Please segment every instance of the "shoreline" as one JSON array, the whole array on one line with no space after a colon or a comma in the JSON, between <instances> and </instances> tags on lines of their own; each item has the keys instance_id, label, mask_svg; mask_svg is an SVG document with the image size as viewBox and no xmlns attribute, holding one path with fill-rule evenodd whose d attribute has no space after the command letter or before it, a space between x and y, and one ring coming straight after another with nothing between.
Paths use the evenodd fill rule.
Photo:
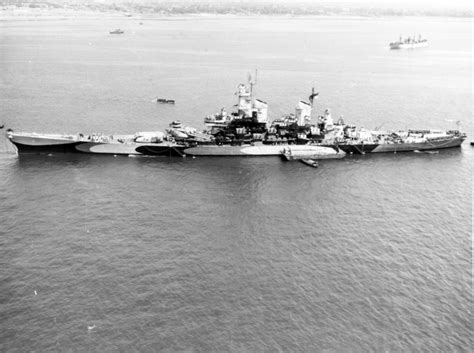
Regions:
<instances>
[{"instance_id":1,"label":"shoreline","mask_svg":"<svg viewBox=\"0 0 474 353\"><path fill-rule=\"evenodd\" d=\"M158 21L161 20L186 20L237 19L249 18L268 19L332 19L355 20L382 20L405 19L436 19L462 21L472 21L473 16L451 16L415 15L382 16L372 15L315 14L302 15L286 14L236 14L202 13L177 14L167 13L134 13L103 11L67 9L22 8L7 8L2 9L0 13L0 22L5 21L34 21L61 20L82 19L86 20L121 19Z\"/></svg>"}]
</instances>

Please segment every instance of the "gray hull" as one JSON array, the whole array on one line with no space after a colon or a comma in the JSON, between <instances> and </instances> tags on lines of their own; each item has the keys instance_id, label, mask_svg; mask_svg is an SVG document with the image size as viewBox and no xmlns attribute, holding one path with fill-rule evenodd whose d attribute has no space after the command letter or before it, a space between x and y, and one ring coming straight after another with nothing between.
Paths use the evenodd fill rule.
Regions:
<instances>
[{"instance_id":1,"label":"gray hull","mask_svg":"<svg viewBox=\"0 0 474 353\"><path fill-rule=\"evenodd\" d=\"M123 143L113 140L109 142L91 142L73 135L34 134L22 133L9 133L7 136L11 143L15 145L19 154L66 153L108 154L115 155L170 155L168 156L178 155L182 156L181 150L183 146L167 142L155 143L143 143L127 142Z\"/></svg>"},{"instance_id":2,"label":"gray hull","mask_svg":"<svg viewBox=\"0 0 474 353\"><path fill-rule=\"evenodd\" d=\"M418 143L404 143L384 144L380 144L371 151L372 153L405 152L409 152L417 150L421 151L426 150L433 150L449 148L460 147L465 138L459 137L455 138L447 139L446 140L434 141Z\"/></svg>"},{"instance_id":3,"label":"gray hull","mask_svg":"<svg viewBox=\"0 0 474 353\"><path fill-rule=\"evenodd\" d=\"M295 154L304 154L302 158L325 159L342 158L346 154L342 151L338 152L334 149L330 147L310 145L291 145L291 147L287 145L273 145L257 144L255 145L244 145L240 146L224 145L204 145L188 148L184 150L185 155L198 156L281 156L285 149L291 148Z\"/></svg>"}]
</instances>

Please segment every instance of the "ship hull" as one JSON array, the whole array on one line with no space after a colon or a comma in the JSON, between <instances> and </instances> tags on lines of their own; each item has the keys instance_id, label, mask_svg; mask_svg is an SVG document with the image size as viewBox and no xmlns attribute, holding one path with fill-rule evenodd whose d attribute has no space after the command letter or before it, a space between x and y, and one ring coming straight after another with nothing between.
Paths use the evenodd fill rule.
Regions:
<instances>
[{"instance_id":1,"label":"ship hull","mask_svg":"<svg viewBox=\"0 0 474 353\"><path fill-rule=\"evenodd\" d=\"M68 138L60 135L39 135L35 134L27 135L19 134L17 135L9 134L8 137L11 142L16 146L18 153L27 154L56 153L77 153L76 146L82 143L73 137Z\"/></svg>"},{"instance_id":2,"label":"ship hull","mask_svg":"<svg viewBox=\"0 0 474 353\"><path fill-rule=\"evenodd\" d=\"M55 144L35 145L31 145L18 142L12 142L17 149L18 153L23 154L37 154L60 153L78 153L76 146L81 143L77 142L74 142L62 144Z\"/></svg>"},{"instance_id":3,"label":"ship hull","mask_svg":"<svg viewBox=\"0 0 474 353\"><path fill-rule=\"evenodd\" d=\"M176 145L168 143L139 143L131 142L121 143L114 140L110 142L96 142L84 141L76 136L28 134L22 133L16 134L10 133L7 136L11 143L15 145L19 154L38 154L61 153L75 153L98 154L127 155L166 155L170 156L179 155L184 155L178 149L183 149L180 145Z\"/></svg>"},{"instance_id":4,"label":"ship hull","mask_svg":"<svg viewBox=\"0 0 474 353\"><path fill-rule=\"evenodd\" d=\"M349 154L361 154L370 153L374 151L379 145L377 144L350 144L342 145L338 145L338 147L345 152Z\"/></svg>"},{"instance_id":5,"label":"ship hull","mask_svg":"<svg viewBox=\"0 0 474 353\"><path fill-rule=\"evenodd\" d=\"M180 156L180 157L184 156L184 147L180 145L153 145L147 144L149 145L142 145L136 148L136 151L144 155L169 156Z\"/></svg>"},{"instance_id":6,"label":"ship hull","mask_svg":"<svg viewBox=\"0 0 474 353\"><path fill-rule=\"evenodd\" d=\"M401 152L407 152L429 150L434 150L450 148L460 147L465 138L459 137L438 141L432 141L417 143L404 143L384 144L380 144L371 152L376 153Z\"/></svg>"},{"instance_id":7,"label":"ship hull","mask_svg":"<svg viewBox=\"0 0 474 353\"><path fill-rule=\"evenodd\" d=\"M142 154L136 151L138 145L134 143L111 143L103 142L105 143L97 142L99 143L91 142L87 142L79 144L75 147L77 151L84 153L99 154L127 155L137 155Z\"/></svg>"},{"instance_id":8,"label":"ship hull","mask_svg":"<svg viewBox=\"0 0 474 353\"><path fill-rule=\"evenodd\" d=\"M426 42L422 42L420 43L394 43L390 44L390 49L394 50L403 49L412 49L419 48L428 47L428 43Z\"/></svg>"},{"instance_id":9,"label":"ship hull","mask_svg":"<svg viewBox=\"0 0 474 353\"><path fill-rule=\"evenodd\" d=\"M428 150L436 150L450 148L460 147L465 138L463 137L456 137L437 141L431 141L416 143L395 143L373 144L339 144L338 147L347 153L352 154L379 153L409 152Z\"/></svg>"},{"instance_id":10,"label":"ship hull","mask_svg":"<svg viewBox=\"0 0 474 353\"><path fill-rule=\"evenodd\" d=\"M262 144L258 145L244 145L240 146L224 145L205 145L188 148L184 150L185 154L193 156L281 156L285 148L289 148L289 145L267 145ZM345 153L341 151L337 151L330 147L306 145L291 145L291 148L300 153L305 153L306 158L321 159L328 159L341 158L345 156Z\"/></svg>"}]
</instances>

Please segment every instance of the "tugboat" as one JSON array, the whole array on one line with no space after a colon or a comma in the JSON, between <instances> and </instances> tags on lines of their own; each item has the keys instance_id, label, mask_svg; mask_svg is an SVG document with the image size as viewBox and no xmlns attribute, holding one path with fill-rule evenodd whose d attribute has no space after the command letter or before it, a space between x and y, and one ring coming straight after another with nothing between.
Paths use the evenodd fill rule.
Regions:
<instances>
[{"instance_id":1,"label":"tugboat","mask_svg":"<svg viewBox=\"0 0 474 353\"><path fill-rule=\"evenodd\" d=\"M111 34L124 34L124 31L120 29L116 29L109 32Z\"/></svg>"},{"instance_id":2,"label":"tugboat","mask_svg":"<svg viewBox=\"0 0 474 353\"><path fill-rule=\"evenodd\" d=\"M427 39L422 39L421 35L420 34L416 40L415 36L402 39L402 36L400 36L398 41L390 43L390 49L412 49L416 48L427 47L428 43Z\"/></svg>"}]
</instances>

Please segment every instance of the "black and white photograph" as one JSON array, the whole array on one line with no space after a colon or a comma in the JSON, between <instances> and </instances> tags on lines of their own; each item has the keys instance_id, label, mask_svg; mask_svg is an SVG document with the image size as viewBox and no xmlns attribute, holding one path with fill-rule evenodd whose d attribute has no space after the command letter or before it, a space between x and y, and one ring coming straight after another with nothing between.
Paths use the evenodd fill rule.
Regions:
<instances>
[{"instance_id":1,"label":"black and white photograph","mask_svg":"<svg viewBox=\"0 0 474 353\"><path fill-rule=\"evenodd\" d=\"M19 352L468 352L473 350L472 291L474 125L473 72L473 4L467 0L0 0L0 352Z\"/></svg>"}]
</instances>

